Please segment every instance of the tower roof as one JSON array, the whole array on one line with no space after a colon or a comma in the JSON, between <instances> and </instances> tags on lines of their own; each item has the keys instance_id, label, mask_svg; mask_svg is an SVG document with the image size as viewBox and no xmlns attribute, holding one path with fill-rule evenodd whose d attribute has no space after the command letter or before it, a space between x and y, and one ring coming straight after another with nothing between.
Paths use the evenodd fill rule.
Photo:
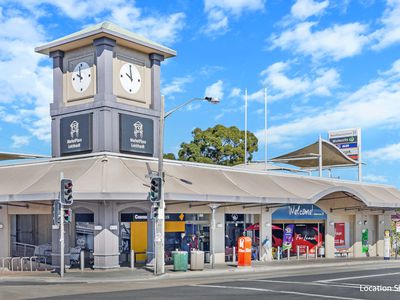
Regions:
<instances>
[{"instance_id":1,"label":"tower roof","mask_svg":"<svg viewBox=\"0 0 400 300\"><path fill-rule=\"evenodd\" d=\"M59 50L63 51L67 51L71 50L92 44L94 39L104 37L108 37L116 40L117 44L146 53L157 53L162 55L166 58L176 56L176 51L162 45L135 33L122 28L117 25L110 22L104 22L88 27L82 30L60 38L41 46L35 48L35 52L48 55L51 52Z\"/></svg>"}]
</instances>

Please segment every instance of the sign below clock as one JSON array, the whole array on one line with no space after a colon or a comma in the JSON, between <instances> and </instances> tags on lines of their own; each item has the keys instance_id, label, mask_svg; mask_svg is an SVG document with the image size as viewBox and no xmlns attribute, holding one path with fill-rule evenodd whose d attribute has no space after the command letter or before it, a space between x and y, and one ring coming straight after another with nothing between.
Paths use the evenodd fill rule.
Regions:
<instances>
[{"instance_id":1,"label":"sign below clock","mask_svg":"<svg viewBox=\"0 0 400 300\"><path fill-rule=\"evenodd\" d=\"M153 120L149 118L145 118L132 115L120 114L120 152L126 152L140 154L151 155L152 157L154 150L154 127Z\"/></svg>"},{"instance_id":2,"label":"sign below clock","mask_svg":"<svg viewBox=\"0 0 400 300\"><path fill-rule=\"evenodd\" d=\"M61 155L65 155L92 151L92 113L87 113L89 114L84 114L66 117L60 120L60 149Z\"/></svg>"}]
</instances>

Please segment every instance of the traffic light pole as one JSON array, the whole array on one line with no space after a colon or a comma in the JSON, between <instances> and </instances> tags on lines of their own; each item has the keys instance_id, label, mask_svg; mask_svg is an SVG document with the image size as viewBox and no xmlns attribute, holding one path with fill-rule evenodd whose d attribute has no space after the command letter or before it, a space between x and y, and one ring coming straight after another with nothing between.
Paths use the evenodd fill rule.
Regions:
<instances>
[{"instance_id":1,"label":"traffic light pole","mask_svg":"<svg viewBox=\"0 0 400 300\"><path fill-rule=\"evenodd\" d=\"M64 247L65 243L64 236L64 211L61 197L63 196L62 193L61 189L60 192L60 200L59 198L60 204L60 276L63 277L64 277ZM60 183L64 176L62 172L60 174Z\"/></svg>"},{"instance_id":2,"label":"traffic light pole","mask_svg":"<svg viewBox=\"0 0 400 300\"><path fill-rule=\"evenodd\" d=\"M159 121L159 146L158 169L158 176L162 177L161 184L161 194L159 206L158 211L158 216L155 222L154 250L155 254L155 265L154 267L155 271L155 275L160 275L165 273L165 258L164 254L165 232L165 206L164 195L163 156L164 130L164 96L161 96L160 118Z\"/></svg>"}]
</instances>

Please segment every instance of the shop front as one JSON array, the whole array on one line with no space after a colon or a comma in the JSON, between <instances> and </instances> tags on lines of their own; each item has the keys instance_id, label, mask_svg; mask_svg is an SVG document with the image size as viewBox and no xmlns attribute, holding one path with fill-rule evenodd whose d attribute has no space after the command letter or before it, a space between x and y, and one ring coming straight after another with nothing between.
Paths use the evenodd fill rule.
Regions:
<instances>
[{"instance_id":1,"label":"shop front","mask_svg":"<svg viewBox=\"0 0 400 300\"><path fill-rule=\"evenodd\" d=\"M325 233L325 224L327 216L325 212L315 205L307 204L300 205L289 205L278 208L272 214L272 244L275 254L279 248L283 256L292 255L297 255L298 250L300 255L305 255L307 252L307 248L309 254L314 254L319 249L318 255L324 255Z\"/></svg>"}]
</instances>

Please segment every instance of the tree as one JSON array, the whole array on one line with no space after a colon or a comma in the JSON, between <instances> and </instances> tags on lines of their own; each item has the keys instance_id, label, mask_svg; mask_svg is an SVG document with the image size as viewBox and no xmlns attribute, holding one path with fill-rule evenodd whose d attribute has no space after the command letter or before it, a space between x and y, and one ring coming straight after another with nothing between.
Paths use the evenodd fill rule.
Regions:
<instances>
[{"instance_id":1,"label":"tree","mask_svg":"<svg viewBox=\"0 0 400 300\"><path fill-rule=\"evenodd\" d=\"M173 153L164 153L163 158L165 159L176 160L175 154Z\"/></svg>"},{"instance_id":2,"label":"tree","mask_svg":"<svg viewBox=\"0 0 400 300\"><path fill-rule=\"evenodd\" d=\"M216 125L215 127L209 128L203 131L199 128L194 129L192 133L194 139L189 143L182 143L181 148L178 154L180 160L215 164L231 166L244 163L244 154L245 132L234 126L230 127L226 127L222 125ZM248 131L247 136L247 141L248 161L251 161L253 157L253 153L258 150L258 139L253 133Z\"/></svg>"}]
</instances>

